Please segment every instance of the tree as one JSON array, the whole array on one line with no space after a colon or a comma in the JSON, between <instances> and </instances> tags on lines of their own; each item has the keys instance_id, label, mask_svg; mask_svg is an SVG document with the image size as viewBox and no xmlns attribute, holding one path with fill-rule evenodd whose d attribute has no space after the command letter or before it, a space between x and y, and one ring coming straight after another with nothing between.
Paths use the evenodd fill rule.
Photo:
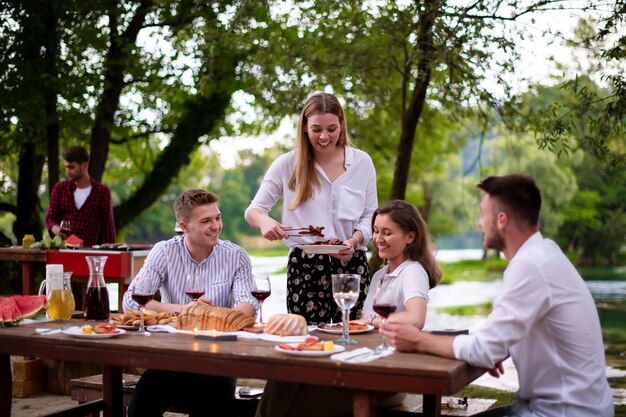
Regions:
<instances>
[{"instance_id":1,"label":"tree","mask_svg":"<svg viewBox=\"0 0 626 417\"><path fill-rule=\"evenodd\" d=\"M537 135L540 147L561 152L580 149L593 157L606 170L622 170L626 164L626 152L623 139L626 132L626 77L624 73L626 62L626 3L622 0L616 0L605 4L611 7L612 12L596 19L588 18L580 21L574 36L568 43L573 49L582 50L587 56L590 63L588 67L566 63L561 64L565 74L572 73L576 76L561 80L560 85L564 91L569 93L569 101L553 104L547 111L537 114L533 121L529 126Z\"/></svg>"},{"instance_id":2,"label":"tree","mask_svg":"<svg viewBox=\"0 0 626 417\"><path fill-rule=\"evenodd\" d=\"M273 31L265 48L269 56L281 58L281 63L274 72L265 73L265 83L273 88L273 95L256 97L258 103L270 111L280 109L282 104L296 107L311 89L330 88L344 97L350 111L359 120L351 126L357 144L373 152L385 149L386 160L383 166L377 165L378 173L393 163L393 176L389 198L406 198L411 169L418 178L441 163L436 157L447 145L431 146L434 141L418 127L431 115L441 112L453 120L478 102L487 103L496 100L484 85L486 79L497 80L506 92L507 88L503 75L515 68L515 45L517 40L528 35L515 26L516 22L529 15L558 9L568 4L563 1L517 1L507 2L484 0L469 3L439 0L427 2L402 2L392 1L377 3L319 1L302 3L288 15L280 16L282 31ZM428 162L421 166L412 163L415 153ZM490 58L495 51L502 51L503 58L496 60Z\"/></svg>"},{"instance_id":3,"label":"tree","mask_svg":"<svg viewBox=\"0 0 626 417\"><path fill-rule=\"evenodd\" d=\"M189 156L201 143L209 141L218 134L230 105L231 95L242 86L237 73L238 68L251 51L251 44L247 43L248 21L261 21L266 17L263 2L248 1L232 7L230 2L217 2L136 0L98 1L87 4L68 1L47 1L43 8L38 1L3 1L0 77L3 81L0 105L0 130L8 155L19 154L19 168L15 203L4 200L0 208L17 215L13 230L18 240L27 231L40 235L41 207L38 194L46 160L48 164L48 192L58 179L58 151L60 146L89 141L91 153L90 173L95 180L103 179L111 145L124 145L132 141L142 143L145 149L159 150L146 159L131 155L128 165L143 161L140 178L132 178L133 185L115 207L116 225L119 229L127 225L156 200L189 161ZM162 40L151 48L141 37L142 33ZM149 145L158 141L158 147Z\"/></svg>"}]
</instances>

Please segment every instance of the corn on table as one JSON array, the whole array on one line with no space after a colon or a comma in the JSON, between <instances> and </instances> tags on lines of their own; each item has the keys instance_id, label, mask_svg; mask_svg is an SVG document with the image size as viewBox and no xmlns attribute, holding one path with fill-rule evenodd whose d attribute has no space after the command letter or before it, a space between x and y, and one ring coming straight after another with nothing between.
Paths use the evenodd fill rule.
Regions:
<instances>
[{"instance_id":1,"label":"corn on table","mask_svg":"<svg viewBox=\"0 0 626 417\"><path fill-rule=\"evenodd\" d=\"M327 357L314 357L288 356L273 349L276 343L258 340L243 339L217 342L196 339L193 335L181 334L153 333L151 337L135 337L129 332L115 337L103 339L73 338L65 334L40 335L35 332L36 327L59 327L59 323L31 324L8 328L0 328L0 415L9 416L11 407L11 382L10 355L20 355L103 364L103 399L80 405L80 413L75 409L54 413L55 416L83 415L99 410L104 411L104 416L122 416L122 367L132 367L171 370L248 378L271 379L352 389L354 393L354 416L374 416L376 411L371 402L371 394L376 391L424 393L424 416L440 416L442 395L456 393L485 372L464 362L421 354L396 353L369 363L351 364L334 361ZM382 341L377 331L353 336L359 343L350 349L366 346L375 347ZM333 335L313 333L322 340L334 340ZM72 320L77 326L85 323L81 320Z\"/></svg>"}]
</instances>

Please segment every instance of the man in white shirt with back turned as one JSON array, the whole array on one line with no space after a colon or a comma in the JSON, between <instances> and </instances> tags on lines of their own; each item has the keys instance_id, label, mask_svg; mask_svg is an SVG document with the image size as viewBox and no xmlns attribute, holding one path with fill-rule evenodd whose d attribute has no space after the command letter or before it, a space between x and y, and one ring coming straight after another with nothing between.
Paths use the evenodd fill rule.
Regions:
<instances>
[{"instance_id":1,"label":"man in white shirt with back turned","mask_svg":"<svg viewBox=\"0 0 626 417\"><path fill-rule=\"evenodd\" d=\"M603 341L597 310L588 288L575 268L553 241L544 238L538 230L541 194L533 179L520 173L503 176L486 178L477 187L485 192L481 200L479 226L483 231L485 248L501 251L510 262L504 273L502 293L495 299L493 309L485 324L470 335L450 336L437 336L419 331L413 326L390 322L382 326L381 332L389 338L398 350L408 352L423 352L463 360L473 365L488 368L494 377L503 372L501 362L510 355L515 363L519 380L519 389L516 403L478 414L482 417L614 417L612 393L607 381Z\"/></svg>"}]
</instances>

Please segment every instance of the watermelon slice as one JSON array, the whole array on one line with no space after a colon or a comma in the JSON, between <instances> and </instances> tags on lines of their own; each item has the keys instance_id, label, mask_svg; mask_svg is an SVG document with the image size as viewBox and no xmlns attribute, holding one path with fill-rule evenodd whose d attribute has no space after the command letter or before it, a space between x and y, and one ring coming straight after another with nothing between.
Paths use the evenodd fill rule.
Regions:
<instances>
[{"instance_id":1,"label":"watermelon slice","mask_svg":"<svg viewBox=\"0 0 626 417\"><path fill-rule=\"evenodd\" d=\"M33 318L37 316L45 310L47 306L47 300L46 296L42 295L15 295L11 297L17 306L19 310L19 319L29 318Z\"/></svg>"},{"instance_id":2,"label":"watermelon slice","mask_svg":"<svg viewBox=\"0 0 626 417\"><path fill-rule=\"evenodd\" d=\"M39 315L47 306L47 301L46 296L24 295L17 295L7 298L0 298L0 327L17 325L20 320L26 318L33 318Z\"/></svg>"},{"instance_id":3,"label":"watermelon slice","mask_svg":"<svg viewBox=\"0 0 626 417\"><path fill-rule=\"evenodd\" d=\"M64 243L69 247L82 247L83 245L83 240L77 236L73 234L66 238Z\"/></svg>"},{"instance_id":4,"label":"watermelon slice","mask_svg":"<svg viewBox=\"0 0 626 417\"><path fill-rule=\"evenodd\" d=\"M13 326L19 319L21 313L15 301L11 298L7 298L0 300L0 318L3 322L3 326Z\"/></svg>"}]
</instances>

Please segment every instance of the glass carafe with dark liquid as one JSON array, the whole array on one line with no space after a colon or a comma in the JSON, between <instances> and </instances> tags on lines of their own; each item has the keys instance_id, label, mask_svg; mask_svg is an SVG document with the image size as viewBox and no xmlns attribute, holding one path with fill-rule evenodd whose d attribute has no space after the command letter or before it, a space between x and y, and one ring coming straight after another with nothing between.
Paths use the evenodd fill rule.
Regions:
<instances>
[{"instance_id":1,"label":"glass carafe with dark liquid","mask_svg":"<svg viewBox=\"0 0 626 417\"><path fill-rule=\"evenodd\" d=\"M84 314L85 320L93 320L100 321L109 319L109 299L107 287L106 287L103 274L104 266L108 257L106 256L85 256L89 266L90 274L84 304Z\"/></svg>"}]
</instances>

